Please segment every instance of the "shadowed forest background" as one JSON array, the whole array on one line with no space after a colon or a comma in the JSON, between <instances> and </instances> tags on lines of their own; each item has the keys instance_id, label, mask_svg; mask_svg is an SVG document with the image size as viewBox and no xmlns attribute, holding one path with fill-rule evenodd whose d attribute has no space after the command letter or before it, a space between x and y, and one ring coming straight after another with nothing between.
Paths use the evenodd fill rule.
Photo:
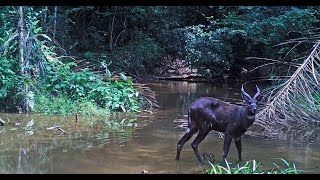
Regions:
<instances>
[{"instance_id":1,"label":"shadowed forest background","mask_svg":"<svg viewBox=\"0 0 320 180\"><path fill-rule=\"evenodd\" d=\"M0 132L6 135L1 138L7 148L2 151L12 156L3 156L0 162L3 172L38 172L40 164L23 165L23 158L30 163L26 155L33 147L45 164L49 162L45 150L52 150L56 142L47 137L49 131L62 134L70 139L60 139L64 148L75 142L80 146L71 146L74 151L99 147L105 147L109 154L116 152L103 146L113 138L120 142L141 143L134 136L137 127L147 129L137 133L149 137L151 144L149 148L162 147L170 150L173 146L167 147L167 142L154 147L153 142L162 142L161 139L154 140L159 134L176 143L179 131L170 127L183 127L185 118L183 114L192 101L199 96L211 95L237 105L244 105L238 99L240 87L244 85L250 95L254 92L256 83L260 86L263 95L255 123L247 134L272 138L301 140L311 143L319 141L320 93L319 89L320 41L320 8L315 6L1 6L0 14ZM18 147L12 146L9 137L16 135L24 139L36 137L33 132L41 132L45 142L26 143ZM304 164L307 168L319 165L310 159L312 153L304 149L294 148L305 158ZM68 172L55 163L51 172ZM139 151L144 151L133 145L131 150L138 151L128 156L134 160ZM11 169L16 166L12 160L19 151L17 171ZM275 143L280 147L279 151L271 151L276 155L282 153L281 143ZM171 158L169 153L166 158L163 163L169 163ZM137 166L133 165L129 168L135 172ZM91 168L93 172L100 172L98 168ZM160 164L157 168L166 171ZM115 172L109 166L108 172ZM150 126L151 122L160 125ZM117 143L114 148L120 150ZM297 173L295 166L293 171L287 171ZM121 165L128 162L124 159ZM260 143L258 140L252 147ZM68 162L61 167L68 166ZM78 159L84 158L79 155Z\"/></svg>"},{"instance_id":2,"label":"shadowed forest background","mask_svg":"<svg viewBox=\"0 0 320 180\"><path fill-rule=\"evenodd\" d=\"M269 7L257 6L98 6L87 6L69 7L56 6L18 7L1 7L1 41L0 94L2 111L36 111L43 112L47 110L37 108L37 104L48 102L41 94L47 94L64 99L69 99L77 101L85 97L99 107L115 110L137 109L141 104L139 100L123 100L122 94L109 99L104 99L114 93L104 94L102 89L120 89L129 84L118 85L111 84L106 85L102 82L92 82L96 79L108 79L115 75L128 76L136 79L143 78L173 78L218 80L235 79L252 79L288 76L294 72L293 68L287 67L292 63L296 63L301 55L310 49L313 45L297 42L284 44L284 42L298 38L314 38L318 36L316 32L319 25L319 7L284 6ZM128 92L124 96L136 97L134 90L129 87ZM121 99L122 103L109 104L111 99ZM255 68L260 66L264 68Z\"/></svg>"}]
</instances>

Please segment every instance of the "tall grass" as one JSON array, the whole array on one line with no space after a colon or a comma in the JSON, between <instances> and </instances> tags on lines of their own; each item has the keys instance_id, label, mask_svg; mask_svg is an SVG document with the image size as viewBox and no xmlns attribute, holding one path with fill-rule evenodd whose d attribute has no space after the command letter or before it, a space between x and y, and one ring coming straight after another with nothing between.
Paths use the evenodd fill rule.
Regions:
<instances>
[{"instance_id":1,"label":"tall grass","mask_svg":"<svg viewBox=\"0 0 320 180\"><path fill-rule=\"evenodd\" d=\"M78 101L74 101L69 98L65 96L54 97L49 95L47 96L42 95L38 95L36 96L35 97L35 106L33 110L33 112L46 114L51 115L55 114L58 115L64 115L69 116L78 113L81 115L88 116L105 116L109 114L110 110L106 108L101 108L91 101L83 99Z\"/></svg>"},{"instance_id":2,"label":"tall grass","mask_svg":"<svg viewBox=\"0 0 320 180\"><path fill-rule=\"evenodd\" d=\"M229 163L227 161L226 166L226 167L221 166L217 164L213 164L209 162L211 166L212 167L205 171L205 173L210 174L298 174L302 172L303 171L297 169L295 164L293 163L290 164L289 162L281 158L276 158L284 163L285 167L281 168L282 167L275 163L272 164L276 167L268 170L263 170L261 164L255 160L251 160L246 162L245 165L241 166L239 164L235 167L231 167Z\"/></svg>"}]
</instances>

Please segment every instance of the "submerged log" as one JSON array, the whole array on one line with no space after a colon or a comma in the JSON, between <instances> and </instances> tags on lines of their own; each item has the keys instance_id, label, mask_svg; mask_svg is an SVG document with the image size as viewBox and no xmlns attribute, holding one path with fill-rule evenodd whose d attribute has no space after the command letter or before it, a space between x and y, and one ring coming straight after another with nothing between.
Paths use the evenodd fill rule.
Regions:
<instances>
[{"instance_id":1,"label":"submerged log","mask_svg":"<svg viewBox=\"0 0 320 180\"><path fill-rule=\"evenodd\" d=\"M63 132L61 133L66 134L66 130L65 132L62 128L59 127L61 126L55 126L47 128L47 130L58 131Z\"/></svg>"}]
</instances>

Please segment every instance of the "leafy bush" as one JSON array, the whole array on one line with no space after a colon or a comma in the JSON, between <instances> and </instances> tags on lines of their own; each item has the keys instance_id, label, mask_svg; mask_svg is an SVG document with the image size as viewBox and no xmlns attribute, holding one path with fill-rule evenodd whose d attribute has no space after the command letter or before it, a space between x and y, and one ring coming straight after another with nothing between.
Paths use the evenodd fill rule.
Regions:
<instances>
[{"instance_id":1,"label":"leafy bush","mask_svg":"<svg viewBox=\"0 0 320 180\"><path fill-rule=\"evenodd\" d=\"M0 65L1 63L0 70L0 99L8 97L8 95L10 95L14 94L15 91L14 90L16 85L18 81L18 76L15 71L13 71L14 68L12 67L16 64L11 61L10 61L4 56L0 56Z\"/></svg>"},{"instance_id":2,"label":"leafy bush","mask_svg":"<svg viewBox=\"0 0 320 180\"><path fill-rule=\"evenodd\" d=\"M185 48L187 56L186 57L191 63L193 65L200 69L200 72L207 72L209 69L209 76L217 77L221 76L224 72L228 71L231 65L236 59L234 52L234 44L239 43L247 36L246 32L242 30L236 30L229 28L220 28L214 31L205 31L202 26L193 26L187 28L186 35L186 44Z\"/></svg>"},{"instance_id":3,"label":"leafy bush","mask_svg":"<svg viewBox=\"0 0 320 180\"><path fill-rule=\"evenodd\" d=\"M125 112L138 111L140 107L139 108L138 92L133 86L133 82L129 79L118 81L107 80L103 81L101 75L91 72L87 69L83 69L78 72L71 71L71 68L76 64L72 63L67 63L59 65L56 64L46 65L47 75L41 84L44 85L42 92L52 94L50 98L45 98L39 95L36 103L38 112L65 114L75 113L79 112L82 114L94 114L95 111L100 115L103 108L106 112L112 111L123 111ZM51 104L49 103L54 101L55 103ZM38 86L41 90L41 85Z\"/></svg>"},{"instance_id":4,"label":"leafy bush","mask_svg":"<svg viewBox=\"0 0 320 180\"><path fill-rule=\"evenodd\" d=\"M104 109L99 107L94 103L90 101L84 101L86 100L78 101L73 101L69 98L65 96L62 96L54 97L50 95L39 95L39 94L35 96L35 107L32 111L37 113L52 114L57 114L69 116L69 115L73 115L77 113L81 115L88 116L104 116L111 112L107 110L109 109Z\"/></svg>"},{"instance_id":5,"label":"leafy bush","mask_svg":"<svg viewBox=\"0 0 320 180\"><path fill-rule=\"evenodd\" d=\"M35 106L33 110L33 112L48 114L56 114L69 115L76 114L78 109L78 103L76 103L68 98L69 97L58 96L60 97L54 97L50 95L40 95L40 94L35 96Z\"/></svg>"},{"instance_id":6,"label":"leafy bush","mask_svg":"<svg viewBox=\"0 0 320 180\"><path fill-rule=\"evenodd\" d=\"M212 24L207 26L201 24L185 27L185 56L190 63L196 66L203 72L207 69L211 70L209 75L216 76L222 76L222 72L227 72L232 69L235 76L240 72L241 64L247 68L253 67L262 64L258 61L245 61L245 57L265 57L282 60L290 61L295 58L301 53L308 49L308 47L302 46L295 48L288 56L287 52L294 46L290 44L279 48L274 48L274 45L282 43L289 39L301 37L304 30L307 30L320 21L317 18L317 11L313 9L308 9L292 7L240 7L236 8L226 7L215 7L218 15L206 17ZM283 69L277 69L278 72L283 72Z\"/></svg>"}]
</instances>

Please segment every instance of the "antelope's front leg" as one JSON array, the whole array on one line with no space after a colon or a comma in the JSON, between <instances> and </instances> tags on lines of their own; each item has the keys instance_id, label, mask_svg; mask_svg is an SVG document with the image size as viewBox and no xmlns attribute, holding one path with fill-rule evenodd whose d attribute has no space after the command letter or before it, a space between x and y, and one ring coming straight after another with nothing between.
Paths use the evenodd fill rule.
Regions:
<instances>
[{"instance_id":1,"label":"antelope's front leg","mask_svg":"<svg viewBox=\"0 0 320 180\"><path fill-rule=\"evenodd\" d=\"M234 139L235 143L238 153L239 162L243 161L242 160L241 154L242 152L241 137L240 135L239 137L235 137Z\"/></svg>"},{"instance_id":2,"label":"antelope's front leg","mask_svg":"<svg viewBox=\"0 0 320 180\"><path fill-rule=\"evenodd\" d=\"M226 159L228 154L232 139L232 136L231 135L226 133L225 136L223 150L223 154L222 163L221 161L220 165L225 166L226 164Z\"/></svg>"}]
</instances>

